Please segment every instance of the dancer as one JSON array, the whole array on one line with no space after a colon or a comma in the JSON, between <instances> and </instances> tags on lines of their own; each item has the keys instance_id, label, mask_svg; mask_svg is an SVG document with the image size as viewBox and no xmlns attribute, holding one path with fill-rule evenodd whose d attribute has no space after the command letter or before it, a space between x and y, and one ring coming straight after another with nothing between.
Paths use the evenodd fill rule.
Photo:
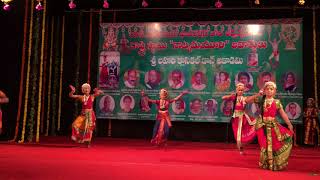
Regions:
<instances>
[{"instance_id":1,"label":"dancer","mask_svg":"<svg viewBox=\"0 0 320 180\"><path fill-rule=\"evenodd\" d=\"M86 83L82 85L82 91L83 95L74 95L75 91L75 87L71 85L69 86L71 90L68 96L77 100L80 100L82 104L82 110L80 115L76 118L72 124L72 140L79 143L84 143L89 147L90 147L92 136L93 130L94 132L96 118L93 110L93 106L94 98L104 93L100 90L96 88L94 90L94 94L90 94L91 89L90 84Z\"/></svg>"},{"instance_id":2,"label":"dancer","mask_svg":"<svg viewBox=\"0 0 320 180\"><path fill-rule=\"evenodd\" d=\"M243 151L243 144L245 144L249 143L254 139L256 135L255 128L255 120L253 117L249 117L246 113L245 111L245 107L247 103L253 103L254 101L260 94L252 95L254 96L244 97L243 94L245 90L245 85L242 83L238 83L236 86L236 94L226 95L221 98L224 100L230 100L234 101L233 106L234 106L233 111L232 120L232 125L234 136L236 140L238 149L239 149L241 156L244 152Z\"/></svg>"},{"instance_id":3,"label":"dancer","mask_svg":"<svg viewBox=\"0 0 320 180\"><path fill-rule=\"evenodd\" d=\"M318 120L318 110L315 106L315 103L313 98L308 98L307 101L307 106L304 111L304 119L305 135L304 144L311 145L316 145L316 140L315 140L317 137L318 146L320 146L320 136Z\"/></svg>"},{"instance_id":4,"label":"dancer","mask_svg":"<svg viewBox=\"0 0 320 180\"><path fill-rule=\"evenodd\" d=\"M165 89L161 89L159 95L160 99L158 100L153 100L148 98L148 101L157 105L158 113L157 112L156 122L154 126L153 132L153 136L151 142L153 144L155 144L159 146L162 145L166 145L166 142L169 134L169 130L172 125L171 123L171 119L169 115L169 107L170 103L171 103L178 100L184 95L188 93L187 91L184 91L179 95L173 99L167 99L169 98L169 94L167 90ZM144 91L140 91L142 92L140 93L144 95Z\"/></svg>"},{"instance_id":5,"label":"dancer","mask_svg":"<svg viewBox=\"0 0 320 180\"><path fill-rule=\"evenodd\" d=\"M281 170L287 167L288 163L288 159L291 152L292 146L293 127L285 112L281 103L279 99L274 99L276 92L277 87L274 82L269 81L265 83L264 90L263 90L265 94L260 102L261 116L257 118L256 127L256 131L260 148L260 155L259 166L262 168L271 170L275 171L277 170ZM290 130L280 125L280 124L275 117L276 117L277 111Z\"/></svg>"},{"instance_id":6,"label":"dancer","mask_svg":"<svg viewBox=\"0 0 320 180\"><path fill-rule=\"evenodd\" d=\"M0 90L0 134L2 134L2 117L1 104L8 103L9 102L9 98L7 97L5 93Z\"/></svg>"}]
</instances>

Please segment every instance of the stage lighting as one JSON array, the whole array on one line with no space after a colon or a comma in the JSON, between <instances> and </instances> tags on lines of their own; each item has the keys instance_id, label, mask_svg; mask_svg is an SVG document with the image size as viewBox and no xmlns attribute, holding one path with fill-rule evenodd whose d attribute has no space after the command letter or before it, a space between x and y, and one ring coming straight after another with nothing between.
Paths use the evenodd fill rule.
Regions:
<instances>
[{"instance_id":1,"label":"stage lighting","mask_svg":"<svg viewBox=\"0 0 320 180\"><path fill-rule=\"evenodd\" d=\"M186 4L186 0L179 0L179 4L181 7L185 5Z\"/></svg>"},{"instance_id":2,"label":"stage lighting","mask_svg":"<svg viewBox=\"0 0 320 180\"><path fill-rule=\"evenodd\" d=\"M305 0L299 0L298 3L300 5L304 5L305 4Z\"/></svg>"},{"instance_id":3,"label":"stage lighting","mask_svg":"<svg viewBox=\"0 0 320 180\"><path fill-rule=\"evenodd\" d=\"M217 8L221 8L223 5L223 3L219 0L217 0L215 3L215 7Z\"/></svg>"},{"instance_id":4,"label":"stage lighting","mask_svg":"<svg viewBox=\"0 0 320 180\"><path fill-rule=\"evenodd\" d=\"M142 7L146 8L146 7L150 6L149 5L146 0L143 0L142 3Z\"/></svg>"},{"instance_id":5,"label":"stage lighting","mask_svg":"<svg viewBox=\"0 0 320 180\"><path fill-rule=\"evenodd\" d=\"M75 5L74 0L68 0L70 1L69 6L70 9L72 9L76 8L76 3Z\"/></svg>"},{"instance_id":6,"label":"stage lighting","mask_svg":"<svg viewBox=\"0 0 320 180\"><path fill-rule=\"evenodd\" d=\"M43 7L41 3L41 0L38 0L38 3L35 8L38 12L39 11L43 10Z\"/></svg>"},{"instance_id":7,"label":"stage lighting","mask_svg":"<svg viewBox=\"0 0 320 180\"><path fill-rule=\"evenodd\" d=\"M13 0L1 0L4 4L3 6L3 10L8 11L10 10L10 6L9 3Z\"/></svg>"},{"instance_id":8,"label":"stage lighting","mask_svg":"<svg viewBox=\"0 0 320 180\"><path fill-rule=\"evenodd\" d=\"M109 7L109 5L108 0L104 0L103 7L103 8L108 9Z\"/></svg>"},{"instance_id":9,"label":"stage lighting","mask_svg":"<svg viewBox=\"0 0 320 180\"><path fill-rule=\"evenodd\" d=\"M255 24L251 24L247 26L248 30L249 33L254 36L259 34L260 29L260 25Z\"/></svg>"}]
</instances>

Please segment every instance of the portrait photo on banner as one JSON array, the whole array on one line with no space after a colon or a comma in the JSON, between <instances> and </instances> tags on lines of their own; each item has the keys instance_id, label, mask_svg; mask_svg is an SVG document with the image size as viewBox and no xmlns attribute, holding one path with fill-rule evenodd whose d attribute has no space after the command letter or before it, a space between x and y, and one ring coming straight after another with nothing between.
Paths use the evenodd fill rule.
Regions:
<instances>
[{"instance_id":1,"label":"portrait photo on banner","mask_svg":"<svg viewBox=\"0 0 320 180\"><path fill-rule=\"evenodd\" d=\"M145 74L144 80L145 84L148 89L154 89L158 88L161 82L161 73L157 70L154 69L147 71Z\"/></svg>"},{"instance_id":2,"label":"portrait photo on banner","mask_svg":"<svg viewBox=\"0 0 320 180\"><path fill-rule=\"evenodd\" d=\"M214 82L216 90L219 92L225 91L229 89L231 80L230 81L230 76L228 72L224 71L220 71L220 72L215 73L215 78L213 78L215 82Z\"/></svg>"},{"instance_id":3,"label":"portrait photo on banner","mask_svg":"<svg viewBox=\"0 0 320 180\"><path fill-rule=\"evenodd\" d=\"M120 64L120 53L115 51L102 51L100 52L99 65L99 71L98 84L99 88L104 89L117 89L119 88L119 84Z\"/></svg>"},{"instance_id":4,"label":"portrait photo on banner","mask_svg":"<svg viewBox=\"0 0 320 180\"><path fill-rule=\"evenodd\" d=\"M168 78L168 83L170 87L174 89L178 89L182 87L183 86L185 82L185 78L184 73L180 70L178 69L174 69L176 70L171 71Z\"/></svg>"},{"instance_id":5,"label":"portrait photo on banner","mask_svg":"<svg viewBox=\"0 0 320 180\"><path fill-rule=\"evenodd\" d=\"M120 106L122 111L126 113L127 113L133 110L135 106L135 102L134 97L128 94L126 94L122 96L120 100Z\"/></svg>"},{"instance_id":6,"label":"portrait photo on banner","mask_svg":"<svg viewBox=\"0 0 320 180\"><path fill-rule=\"evenodd\" d=\"M100 112L105 113L112 113L115 108L115 102L112 96L108 95L105 95L101 98L100 99L99 105L100 111Z\"/></svg>"}]
</instances>

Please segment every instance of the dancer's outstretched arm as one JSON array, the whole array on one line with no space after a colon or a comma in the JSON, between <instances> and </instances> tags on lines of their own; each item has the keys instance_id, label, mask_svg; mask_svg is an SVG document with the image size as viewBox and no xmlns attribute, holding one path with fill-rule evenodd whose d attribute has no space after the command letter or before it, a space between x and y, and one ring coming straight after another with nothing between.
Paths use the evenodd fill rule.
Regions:
<instances>
[{"instance_id":1,"label":"dancer's outstretched arm","mask_svg":"<svg viewBox=\"0 0 320 180\"><path fill-rule=\"evenodd\" d=\"M144 90L141 90L141 95L142 97L145 96L147 97L147 101L151 103L156 103L156 100L151 99L145 94Z\"/></svg>"},{"instance_id":2,"label":"dancer's outstretched arm","mask_svg":"<svg viewBox=\"0 0 320 180\"><path fill-rule=\"evenodd\" d=\"M101 95L105 93L104 92L98 88L96 88L93 90L94 92L93 96L96 97Z\"/></svg>"},{"instance_id":3,"label":"dancer's outstretched arm","mask_svg":"<svg viewBox=\"0 0 320 180\"><path fill-rule=\"evenodd\" d=\"M74 95L75 91L75 87L71 85L69 85L69 86L71 90L69 93L69 97L72 98L77 99L81 98L81 95Z\"/></svg>"},{"instance_id":4,"label":"dancer's outstretched arm","mask_svg":"<svg viewBox=\"0 0 320 180\"><path fill-rule=\"evenodd\" d=\"M252 96L248 96L246 99L246 103L251 103L255 102L255 101L258 97L263 95L263 90L260 90L259 93L256 94Z\"/></svg>"},{"instance_id":5,"label":"dancer's outstretched arm","mask_svg":"<svg viewBox=\"0 0 320 180\"><path fill-rule=\"evenodd\" d=\"M0 91L0 104L7 103L9 102L9 99L4 92Z\"/></svg>"},{"instance_id":6,"label":"dancer's outstretched arm","mask_svg":"<svg viewBox=\"0 0 320 180\"><path fill-rule=\"evenodd\" d=\"M188 93L188 90L184 90L183 92L178 95L178 96L173 99L173 101L177 101L178 100L184 95Z\"/></svg>"},{"instance_id":7,"label":"dancer's outstretched arm","mask_svg":"<svg viewBox=\"0 0 320 180\"><path fill-rule=\"evenodd\" d=\"M231 99L234 95L235 97L235 93L234 92L229 95L226 95L221 98L224 100Z\"/></svg>"}]
</instances>

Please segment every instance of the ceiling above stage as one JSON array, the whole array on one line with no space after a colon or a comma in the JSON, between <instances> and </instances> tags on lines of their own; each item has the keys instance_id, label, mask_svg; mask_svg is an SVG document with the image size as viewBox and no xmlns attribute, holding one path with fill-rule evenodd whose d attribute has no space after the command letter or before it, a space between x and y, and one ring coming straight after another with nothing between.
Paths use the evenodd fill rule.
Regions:
<instances>
[{"instance_id":1,"label":"ceiling above stage","mask_svg":"<svg viewBox=\"0 0 320 180\"><path fill-rule=\"evenodd\" d=\"M142 0L108 0L109 6L108 10L119 9L125 10L136 9L161 8L168 10L172 13L179 8L195 8L208 9L215 8L215 2L219 0L185 0L185 6L180 6L179 4L180 0L145 0L148 4L147 8L142 7ZM220 0L223 4L223 8L229 9L242 8L258 8L258 10L261 8L272 8L283 7L292 9L300 7L312 7L314 4L319 10L320 6L320 0L304 0L305 4L302 6L298 4L298 0L259 0L261 5L257 5L253 2L256 0ZM48 4L48 14L59 15L64 14L65 11L70 11L69 5L70 0L47 0ZM103 6L104 0L74 0L75 5L76 3L76 8L71 10L71 11L88 10L95 10L104 9ZM246 11L245 9L242 11Z\"/></svg>"},{"instance_id":2,"label":"ceiling above stage","mask_svg":"<svg viewBox=\"0 0 320 180\"><path fill-rule=\"evenodd\" d=\"M284 6L291 7L296 6L300 6L298 3L299 0L259 0L261 5L255 5L254 0L220 0L223 4L223 8L247 7L269 7ZM138 8L142 8L142 0L108 0L111 9L125 9ZM179 4L180 0L145 0L148 4L148 8L182 8ZM77 9L101 9L103 4L103 0L73 0L77 6L76 10ZM214 7L214 5L217 0L185 0L186 4L182 7L190 7L205 8ZM320 0L304 0L305 2L304 6L320 5ZM58 4L62 5L61 3L63 2L64 6L68 9L68 4L70 0L63 0L63 1L58 0L54 0L54 4Z\"/></svg>"}]
</instances>

